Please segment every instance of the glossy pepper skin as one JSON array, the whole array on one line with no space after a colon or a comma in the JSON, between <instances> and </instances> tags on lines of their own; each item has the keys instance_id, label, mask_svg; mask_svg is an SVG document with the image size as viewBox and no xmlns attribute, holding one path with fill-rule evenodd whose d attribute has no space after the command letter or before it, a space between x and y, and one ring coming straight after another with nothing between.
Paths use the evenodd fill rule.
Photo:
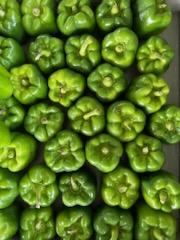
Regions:
<instances>
[{"instance_id":1,"label":"glossy pepper skin","mask_svg":"<svg viewBox=\"0 0 180 240\"><path fill-rule=\"evenodd\" d=\"M62 0L59 4L58 9L58 13L57 24L60 31L62 33L65 35L69 36L79 32L88 32L93 30L95 26L95 17L93 12L91 8L90 7L90 1L88 0Z\"/></svg>"},{"instance_id":2,"label":"glossy pepper skin","mask_svg":"<svg viewBox=\"0 0 180 240\"><path fill-rule=\"evenodd\" d=\"M91 174L90 176L87 172L79 171L75 171L77 172L67 173L61 175L59 183L59 188L62 195L62 201L64 205L68 207L72 207L77 205L82 206L87 206L89 205L95 200L96 196L96 188L94 180L93 180Z\"/></svg>"},{"instance_id":3,"label":"glossy pepper skin","mask_svg":"<svg viewBox=\"0 0 180 240\"><path fill-rule=\"evenodd\" d=\"M143 197L147 204L152 208L157 210L161 210L165 212L171 212L171 211L176 209L180 209L180 184L175 178L173 175L167 172L159 172L157 173L152 175L148 177L145 177L142 181L142 191Z\"/></svg>"},{"instance_id":4,"label":"glossy pepper skin","mask_svg":"<svg viewBox=\"0 0 180 240\"><path fill-rule=\"evenodd\" d=\"M48 74L59 68L60 68L64 67L65 63L64 48L64 44L62 40L56 37L51 36L47 34L42 34L44 35L39 35L34 41L30 43L28 50L28 54L31 61L38 66L41 71L47 74Z\"/></svg>"},{"instance_id":5,"label":"glossy pepper skin","mask_svg":"<svg viewBox=\"0 0 180 240\"><path fill-rule=\"evenodd\" d=\"M138 240L148 240L161 239L172 240L176 240L176 221L174 217L170 214L155 210L151 208L147 205L143 203L137 208L137 219L135 227L135 239Z\"/></svg>"},{"instance_id":6,"label":"glossy pepper skin","mask_svg":"<svg viewBox=\"0 0 180 240\"><path fill-rule=\"evenodd\" d=\"M11 82L13 86L13 94L16 99L23 104L31 104L38 100L45 98L46 98L47 94L47 83L45 79L41 73L35 65L31 64L23 64L25 65L11 69Z\"/></svg>"},{"instance_id":7,"label":"glossy pepper skin","mask_svg":"<svg viewBox=\"0 0 180 240\"><path fill-rule=\"evenodd\" d=\"M85 156L83 147L83 143L80 137L75 133L69 130L64 130L59 132L56 136L48 141L45 146L44 154L44 158L47 165L51 170L57 173L60 172L68 172L75 171L82 167L85 161Z\"/></svg>"},{"instance_id":8,"label":"glossy pepper skin","mask_svg":"<svg viewBox=\"0 0 180 240\"><path fill-rule=\"evenodd\" d=\"M60 212L57 217L56 222L56 231L59 237L64 240L74 239L79 240L89 240L91 237L93 232L91 224L91 214L89 210L90 209L79 207L75 207L71 208L68 208Z\"/></svg>"},{"instance_id":9,"label":"glossy pepper skin","mask_svg":"<svg viewBox=\"0 0 180 240\"><path fill-rule=\"evenodd\" d=\"M21 179L19 185L19 192L22 199L23 200L31 206L35 206L37 208L50 206L56 199L59 193L58 188L56 182L56 176L54 172L53 172L47 167L43 165L34 165Z\"/></svg>"},{"instance_id":10,"label":"glossy pepper skin","mask_svg":"<svg viewBox=\"0 0 180 240\"><path fill-rule=\"evenodd\" d=\"M9 128L8 128L2 120L0 120L0 148L1 148L8 145L9 144L11 140L11 136Z\"/></svg>"},{"instance_id":11,"label":"glossy pepper skin","mask_svg":"<svg viewBox=\"0 0 180 240\"><path fill-rule=\"evenodd\" d=\"M170 89L168 85L164 79L153 74L143 74L133 80L127 92L127 96L128 100L129 100L140 107L142 107L144 111L148 114L150 114L158 111L162 106L166 104L169 95Z\"/></svg>"},{"instance_id":12,"label":"glossy pepper skin","mask_svg":"<svg viewBox=\"0 0 180 240\"><path fill-rule=\"evenodd\" d=\"M10 74L0 63L0 99L5 99L11 97L13 92L13 87L10 80Z\"/></svg>"},{"instance_id":13,"label":"glossy pepper skin","mask_svg":"<svg viewBox=\"0 0 180 240\"><path fill-rule=\"evenodd\" d=\"M93 226L94 224L94 227L96 240L110 240L108 239L117 240L119 239L124 240L132 240L133 238L133 220L132 216L129 211L126 211L121 209L117 207L110 207L105 205L99 209L95 215Z\"/></svg>"},{"instance_id":14,"label":"glossy pepper skin","mask_svg":"<svg viewBox=\"0 0 180 240\"><path fill-rule=\"evenodd\" d=\"M162 144L159 140L153 137L143 134L139 134L135 140L126 144L125 150L127 154L131 168L136 172L142 173L145 172L153 172L161 169L164 163L165 159L165 155L163 151Z\"/></svg>"},{"instance_id":15,"label":"glossy pepper skin","mask_svg":"<svg viewBox=\"0 0 180 240\"><path fill-rule=\"evenodd\" d=\"M174 144L180 142L180 107L173 105L169 105L167 106L166 106L157 112L151 115L151 117L149 123L149 130L152 135L158 138L166 143L170 144Z\"/></svg>"},{"instance_id":16,"label":"glossy pepper skin","mask_svg":"<svg viewBox=\"0 0 180 240\"><path fill-rule=\"evenodd\" d=\"M60 104L64 107L68 107L84 92L85 86L85 80L84 76L74 71L67 68L65 68L55 72L50 76L48 80L49 92L49 96L50 100L54 102L58 102Z\"/></svg>"},{"instance_id":17,"label":"glossy pepper skin","mask_svg":"<svg viewBox=\"0 0 180 240\"><path fill-rule=\"evenodd\" d=\"M124 28L119 28L117 29L113 32L106 35L102 42L102 56L104 60L108 62L121 68L127 68L131 66L134 61L136 54L136 53L138 46L138 39L135 33L131 30L127 28L123 27Z\"/></svg>"},{"instance_id":18,"label":"glossy pepper skin","mask_svg":"<svg viewBox=\"0 0 180 240\"><path fill-rule=\"evenodd\" d=\"M69 37L65 45L66 59L66 61L69 67L83 73L89 73L91 72L93 68L99 64L101 60L101 56L100 45L96 38L91 35L87 34L84 34L84 35L77 36L79 35Z\"/></svg>"},{"instance_id":19,"label":"glossy pepper skin","mask_svg":"<svg viewBox=\"0 0 180 240\"><path fill-rule=\"evenodd\" d=\"M127 101L117 101L110 105L107 112L107 129L109 133L113 136L118 138L119 140L123 142L127 142L131 141L136 138L136 137L144 128L146 120L146 117L143 111L135 107L131 102Z\"/></svg>"},{"instance_id":20,"label":"glossy pepper skin","mask_svg":"<svg viewBox=\"0 0 180 240\"><path fill-rule=\"evenodd\" d=\"M136 59L137 57L137 67L140 73L153 73L159 75L159 74L163 74L168 68L174 56L174 52L172 48L164 39L159 36L152 36L142 44L138 49Z\"/></svg>"},{"instance_id":21,"label":"glossy pepper skin","mask_svg":"<svg viewBox=\"0 0 180 240\"><path fill-rule=\"evenodd\" d=\"M47 0L23 0L21 4L22 20L23 26L28 35L35 36L46 33L52 33L56 32L55 8L54 1L48 0Z\"/></svg>"},{"instance_id":22,"label":"glossy pepper skin","mask_svg":"<svg viewBox=\"0 0 180 240\"><path fill-rule=\"evenodd\" d=\"M101 103L96 100L95 98L86 96L81 98L74 105L68 109L68 117L70 121L70 124L73 130L87 136L93 136L98 133L102 131L105 125L105 122L104 109Z\"/></svg>"},{"instance_id":23,"label":"glossy pepper skin","mask_svg":"<svg viewBox=\"0 0 180 240\"><path fill-rule=\"evenodd\" d=\"M115 138L107 134L101 134L94 137L87 141L85 149L86 154L86 158L88 162L102 172L110 172L116 168L120 161L120 159L123 153L123 148L121 143Z\"/></svg>"},{"instance_id":24,"label":"glossy pepper skin","mask_svg":"<svg viewBox=\"0 0 180 240\"><path fill-rule=\"evenodd\" d=\"M26 116L25 119L24 124L26 131L33 135L37 140L41 142L45 142L55 135L58 131L62 129L63 124L64 120L64 114L58 107L45 103L37 103L39 104L32 105L28 111Z\"/></svg>"},{"instance_id":25,"label":"glossy pepper skin","mask_svg":"<svg viewBox=\"0 0 180 240\"><path fill-rule=\"evenodd\" d=\"M123 209L128 209L135 203L139 196L139 192L140 182L138 176L134 172L127 168L123 167L117 167L115 170L109 173L104 174L103 179L101 190L101 193L103 200L107 205L112 206L118 206Z\"/></svg>"},{"instance_id":26,"label":"glossy pepper skin","mask_svg":"<svg viewBox=\"0 0 180 240\"><path fill-rule=\"evenodd\" d=\"M110 64L106 63L104 63L100 65L93 71L92 71L88 77L87 82L88 88L93 91L100 100L107 102L115 100L125 89L127 85L127 84L123 71L119 68Z\"/></svg>"},{"instance_id":27,"label":"glossy pepper skin","mask_svg":"<svg viewBox=\"0 0 180 240\"><path fill-rule=\"evenodd\" d=\"M20 218L20 235L21 239L26 240L33 240L31 239L37 240L35 239L44 240L53 240L55 236L55 223L53 219L53 213L51 208L49 207L45 207L47 208L42 208L38 209L28 208L23 211Z\"/></svg>"}]
</instances>

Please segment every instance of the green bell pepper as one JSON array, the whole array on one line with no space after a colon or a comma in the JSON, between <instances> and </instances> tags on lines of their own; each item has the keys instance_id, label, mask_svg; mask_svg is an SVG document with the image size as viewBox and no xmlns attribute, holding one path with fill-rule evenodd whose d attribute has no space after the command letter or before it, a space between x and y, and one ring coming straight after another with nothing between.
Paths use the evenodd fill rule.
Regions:
<instances>
[{"instance_id":1,"label":"green bell pepper","mask_svg":"<svg viewBox=\"0 0 180 240\"><path fill-rule=\"evenodd\" d=\"M8 128L13 129L14 129L20 126L23 122L25 115L25 111L23 107L14 97L9 97L11 98L5 99L0 100L0 120L4 121L5 124Z\"/></svg>"},{"instance_id":2,"label":"green bell pepper","mask_svg":"<svg viewBox=\"0 0 180 240\"><path fill-rule=\"evenodd\" d=\"M36 146L36 141L30 136L29 135L18 132L12 132L10 136L10 143L2 147L0 144L0 167L9 169L12 172L17 172L22 170L29 165L30 162L35 159L37 144Z\"/></svg>"},{"instance_id":3,"label":"green bell pepper","mask_svg":"<svg viewBox=\"0 0 180 240\"><path fill-rule=\"evenodd\" d=\"M138 240L156 240L154 239L161 240L176 240L176 221L174 217L170 214L155 210L151 208L145 204L141 204L137 209L137 219L135 227L135 239Z\"/></svg>"},{"instance_id":4,"label":"green bell pepper","mask_svg":"<svg viewBox=\"0 0 180 240\"><path fill-rule=\"evenodd\" d=\"M62 129L63 124L64 120L64 114L58 107L45 103L37 103L39 104L32 105L28 111L26 116L25 119L24 124L26 131L33 135L37 140L41 142L45 142L55 135L58 131Z\"/></svg>"},{"instance_id":5,"label":"green bell pepper","mask_svg":"<svg viewBox=\"0 0 180 240\"><path fill-rule=\"evenodd\" d=\"M24 210L22 213L20 220L20 235L21 239L26 240L53 240L55 236L55 223L53 219L53 213L51 208L47 206L47 208L34 209L30 208Z\"/></svg>"},{"instance_id":6,"label":"green bell pepper","mask_svg":"<svg viewBox=\"0 0 180 240\"><path fill-rule=\"evenodd\" d=\"M88 240L91 238L93 231L91 224L91 214L89 210L90 209L78 207L72 207L74 208L69 208L62 211L58 214L56 221L56 231L59 237L64 240L71 240L69 239L78 240Z\"/></svg>"},{"instance_id":7,"label":"green bell pepper","mask_svg":"<svg viewBox=\"0 0 180 240\"><path fill-rule=\"evenodd\" d=\"M70 121L71 126L75 131L87 136L92 136L100 132L104 129L105 125L105 116L104 109L101 103L99 102L94 98L88 96L84 96L77 101L76 104L69 108L68 113L68 117Z\"/></svg>"},{"instance_id":8,"label":"green bell pepper","mask_svg":"<svg viewBox=\"0 0 180 240\"><path fill-rule=\"evenodd\" d=\"M112 101L116 99L125 89L127 85L127 84L123 71L117 67L107 63L104 63L100 65L93 71L92 71L88 77L87 82L88 88L93 91L100 100L105 101Z\"/></svg>"},{"instance_id":9,"label":"green bell pepper","mask_svg":"<svg viewBox=\"0 0 180 240\"><path fill-rule=\"evenodd\" d=\"M22 199L24 201L30 205L31 206L35 206L36 208L45 207L49 206L55 201L59 194L58 187L56 183L56 176L54 172L53 172L47 167L43 165L36 165L32 167L31 167L29 171L21 178L19 185L19 192Z\"/></svg>"},{"instance_id":10,"label":"green bell pepper","mask_svg":"<svg viewBox=\"0 0 180 240\"><path fill-rule=\"evenodd\" d=\"M8 128L2 120L0 120L0 148L6 146L10 143L11 139L11 136L9 128Z\"/></svg>"},{"instance_id":11,"label":"green bell pepper","mask_svg":"<svg viewBox=\"0 0 180 240\"><path fill-rule=\"evenodd\" d=\"M167 70L174 56L174 51L170 45L162 38L158 36L152 36L140 46L137 52L136 59L137 57L137 65L139 72L143 73L147 73L162 74Z\"/></svg>"},{"instance_id":12,"label":"green bell pepper","mask_svg":"<svg viewBox=\"0 0 180 240\"><path fill-rule=\"evenodd\" d=\"M136 0L134 4L134 14L135 30L141 38L142 37L146 37L160 33L165 29L166 29L171 22L172 17L172 13L170 7L168 7L166 0Z\"/></svg>"},{"instance_id":13,"label":"green bell pepper","mask_svg":"<svg viewBox=\"0 0 180 240\"><path fill-rule=\"evenodd\" d=\"M13 92L13 87L10 80L10 74L0 63L0 99L5 99L11 97Z\"/></svg>"},{"instance_id":14,"label":"green bell pepper","mask_svg":"<svg viewBox=\"0 0 180 240\"><path fill-rule=\"evenodd\" d=\"M166 143L173 144L180 142L180 107L173 105L168 105L170 106L166 106L157 112L151 115L150 121L149 124L149 129L152 135L160 139Z\"/></svg>"},{"instance_id":15,"label":"green bell pepper","mask_svg":"<svg viewBox=\"0 0 180 240\"><path fill-rule=\"evenodd\" d=\"M94 228L95 232L96 240L132 240L133 238L133 219L131 213L128 211L123 210L117 207L111 207L104 205L106 206L101 207L96 214L94 220Z\"/></svg>"},{"instance_id":16,"label":"green bell pepper","mask_svg":"<svg viewBox=\"0 0 180 240\"><path fill-rule=\"evenodd\" d=\"M165 155L163 151L162 144L159 140L153 137L142 134L139 134L135 140L126 144L125 150L127 154L131 168L136 172L142 173L145 172L153 172L161 169L165 161Z\"/></svg>"},{"instance_id":17,"label":"green bell pepper","mask_svg":"<svg viewBox=\"0 0 180 240\"><path fill-rule=\"evenodd\" d=\"M45 146L44 154L44 158L47 165L47 166L55 172L68 172L75 171L82 167L85 161L85 155L83 147L83 143L80 137L75 133L69 130L64 130L59 132L56 136L48 141Z\"/></svg>"},{"instance_id":18,"label":"green bell pepper","mask_svg":"<svg viewBox=\"0 0 180 240\"><path fill-rule=\"evenodd\" d=\"M176 209L180 209L180 184L175 178L173 175L167 172L159 172L157 173L152 175L144 178L142 181L142 191L143 197L147 204L152 208L157 210L161 210L167 212L171 212L171 211Z\"/></svg>"},{"instance_id":19,"label":"green bell pepper","mask_svg":"<svg viewBox=\"0 0 180 240\"><path fill-rule=\"evenodd\" d=\"M84 35L77 36L79 35L69 37L65 45L66 61L69 67L83 73L90 73L94 67L98 65L99 64L101 60L101 56L100 45L97 40L93 36L88 34L84 34Z\"/></svg>"},{"instance_id":20,"label":"green bell pepper","mask_svg":"<svg viewBox=\"0 0 180 240\"><path fill-rule=\"evenodd\" d=\"M109 173L104 174L102 181L101 193L103 200L107 205L112 206L118 206L122 208L123 209L129 209L137 200L139 196L139 192L140 182L138 176L134 172L127 168L123 167L118 167L113 171Z\"/></svg>"},{"instance_id":21,"label":"green bell pepper","mask_svg":"<svg viewBox=\"0 0 180 240\"><path fill-rule=\"evenodd\" d=\"M19 41L22 41L24 35L24 31L23 29L21 16L19 3L18 2L17 0L1 0L0 5L0 34L5 35L5 36L14 38Z\"/></svg>"},{"instance_id":22,"label":"green bell pepper","mask_svg":"<svg viewBox=\"0 0 180 240\"><path fill-rule=\"evenodd\" d=\"M133 64L138 46L138 39L135 33L131 30L127 28L123 27L124 28L119 28L113 32L106 35L102 42L102 56L104 60L114 65L116 65L121 68L127 68L131 66Z\"/></svg>"},{"instance_id":23,"label":"green bell pepper","mask_svg":"<svg viewBox=\"0 0 180 240\"><path fill-rule=\"evenodd\" d=\"M55 2L51 0L22 0L21 7L22 16L22 20L23 26L26 32L30 35L35 36L46 33L52 33L56 32L57 28L56 26L55 11Z\"/></svg>"},{"instance_id":24,"label":"green bell pepper","mask_svg":"<svg viewBox=\"0 0 180 240\"><path fill-rule=\"evenodd\" d=\"M38 100L45 98L46 98L48 89L46 80L36 66L31 64L25 64L21 66L11 69L11 82L13 86L14 89L13 94L17 100L23 104L31 104Z\"/></svg>"},{"instance_id":25,"label":"green bell pepper","mask_svg":"<svg viewBox=\"0 0 180 240\"><path fill-rule=\"evenodd\" d=\"M48 85L50 90L49 93L49 97L51 101L60 103L63 107L68 107L84 92L85 86L85 80L84 76L71 70L67 68L63 69L62 69L55 72L49 77L48 81Z\"/></svg>"},{"instance_id":26,"label":"green bell pepper","mask_svg":"<svg viewBox=\"0 0 180 240\"><path fill-rule=\"evenodd\" d=\"M41 71L48 74L59 68L60 68L64 67L65 63L64 46L63 42L61 39L45 34L37 37L34 41L30 43L28 50L28 54L31 61L37 65Z\"/></svg>"},{"instance_id":27,"label":"green bell pepper","mask_svg":"<svg viewBox=\"0 0 180 240\"><path fill-rule=\"evenodd\" d=\"M129 100L140 107L142 107L144 111L148 114L150 114L158 111L162 106L166 104L170 89L168 85L164 79L153 74L143 74L133 80L127 92L127 96L128 100Z\"/></svg>"},{"instance_id":28,"label":"green bell pepper","mask_svg":"<svg viewBox=\"0 0 180 240\"><path fill-rule=\"evenodd\" d=\"M88 162L102 172L110 172L116 168L120 161L121 155L122 157L123 151L122 144L115 138L107 134L101 134L87 141L85 148L86 158Z\"/></svg>"},{"instance_id":29,"label":"green bell pepper","mask_svg":"<svg viewBox=\"0 0 180 240\"><path fill-rule=\"evenodd\" d=\"M64 205L68 207L72 207L77 205L82 206L87 206L89 205L95 200L96 196L96 188L94 180L93 180L91 174L90 176L87 172L77 171L76 172L68 173L61 175L59 183L59 188L62 195L62 201Z\"/></svg>"},{"instance_id":30,"label":"green bell pepper","mask_svg":"<svg viewBox=\"0 0 180 240\"><path fill-rule=\"evenodd\" d=\"M58 9L58 13L57 24L60 31L65 35L69 36L74 34L78 32L88 31L88 32L93 30L95 26L95 17L93 11L90 7L90 0L61 0L59 4Z\"/></svg>"},{"instance_id":31,"label":"green bell pepper","mask_svg":"<svg viewBox=\"0 0 180 240\"><path fill-rule=\"evenodd\" d=\"M143 111L135 107L131 102L127 101L118 101L109 106L107 113L107 129L110 134L118 138L120 141L127 142L131 141L136 138L137 135L144 129L146 120L146 117Z\"/></svg>"}]
</instances>

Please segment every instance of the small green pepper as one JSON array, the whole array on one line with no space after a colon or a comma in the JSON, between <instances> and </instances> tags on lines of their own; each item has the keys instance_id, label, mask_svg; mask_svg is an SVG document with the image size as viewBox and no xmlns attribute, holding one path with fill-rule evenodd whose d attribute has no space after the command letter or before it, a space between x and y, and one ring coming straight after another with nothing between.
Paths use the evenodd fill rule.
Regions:
<instances>
[{"instance_id":1,"label":"small green pepper","mask_svg":"<svg viewBox=\"0 0 180 240\"><path fill-rule=\"evenodd\" d=\"M13 87L10 80L10 74L0 63L0 99L5 99L11 97L13 92Z\"/></svg>"}]
</instances>

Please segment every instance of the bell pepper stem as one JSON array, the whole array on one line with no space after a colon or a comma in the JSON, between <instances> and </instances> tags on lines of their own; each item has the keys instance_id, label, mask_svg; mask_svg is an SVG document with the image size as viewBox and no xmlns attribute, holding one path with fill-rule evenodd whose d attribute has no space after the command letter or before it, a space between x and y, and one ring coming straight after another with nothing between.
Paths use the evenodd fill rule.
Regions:
<instances>
[{"instance_id":1,"label":"bell pepper stem","mask_svg":"<svg viewBox=\"0 0 180 240\"><path fill-rule=\"evenodd\" d=\"M113 79L111 77L107 76L103 79L103 85L106 87L111 87L113 83Z\"/></svg>"},{"instance_id":2,"label":"bell pepper stem","mask_svg":"<svg viewBox=\"0 0 180 240\"><path fill-rule=\"evenodd\" d=\"M71 186L73 191L78 191L79 187L78 185L73 178L72 176L70 180L71 182Z\"/></svg>"},{"instance_id":3,"label":"bell pepper stem","mask_svg":"<svg viewBox=\"0 0 180 240\"><path fill-rule=\"evenodd\" d=\"M125 193L127 191L128 187L123 184L120 184L118 188L118 191L121 193Z\"/></svg>"},{"instance_id":4,"label":"bell pepper stem","mask_svg":"<svg viewBox=\"0 0 180 240\"><path fill-rule=\"evenodd\" d=\"M146 146L142 148L142 153L146 155L147 154L149 153L149 149L148 146Z\"/></svg>"},{"instance_id":5,"label":"bell pepper stem","mask_svg":"<svg viewBox=\"0 0 180 240\"><path fill-rule=\"evenodd\" d=\"M173 122L167 122L165 126L168 131L173 131L174 130L174 126Z\"/></svg>"},{"instance_id":6,"label":"bell pepper stem","mask_svg":"<svg viewBox=\"0 0 180 240\"><path fill-rule=\"evenodd\" d=\"M112 7L111 12L112 15L115 15L119 13L118 3L117 5L116 1Z\"/></svg>"},{"instance_id":7,"label":"bell pepper stem","mask_svg":"<svg viewBox=\"0 0 180 240\"><path fill-rule=\"evenodd\" d=\"M119 227L117 226L113 226L111 230L111 236L110 240L118 240L119 234Z\"/></svg>"},{"instance_id":8,"label":"bell pepper stem","mask_svg":"<svg viewBox=\"0 0 180 240\"><path fill-rule=\"evenodd\" d=\"M159 196L160 202L161 204L165 204L168 199L168 193L166 191L162 190L161 192L160 190Z\"/></svg>"},{"instance_id":9,"label":"bell pepper stem","mask_svg":"<svg viewBox=\"0 0 180 240\"><path fill-rule=\"evenodd\" d=\"M0 9L0 17L4 17L5 16L5 12L1 7Z\"/></svg>"},{"instance_id":10,"label":"bell pepper stem","mask_svg":"<svg viewBox=\"0 0 180 240\"><path fill-rule=\"evenodd\" d=\"M51 56L51 52L47 50L44 50L40 52L35 58L36 61L40 60L41 57L45 57L49 58Z\"/></svg>"},{"instance_id":11,"label":"bell pepper stem","mask_svg":"<svg viewBox=\"0 0 180 240\"><path fill-rule=\"evenodd\" d=\"M87 47L88 49L89 45L93 43L91 39L92 38L87 37L83 43L79 51L79 53L81 57L85 57L87 52Z\"/></svg>"},{"instance_id":12,"label":"bell pepper stem","mask_svg":"<svg viewBox=\"0 0 180 240\"><path fill-rule=\"evenodd\" d=\"M98 109L94 109L94 110L89 112L85 114L84 114L83 118L85 119L83 120L88 120L90 118L94 116L98 116L99 114L99 110Z\"/></svg>"},{"instance_id":13,"label":"bell pepper stem","mask_svg":"<svg viewBox=\"0 0 180 240\"><path fill-rule=\"evenodd\" d=\"M41 12L39 8L33 8L32 12L35 17L41 16L40 15Z\"/></svg>"}]
</instances>

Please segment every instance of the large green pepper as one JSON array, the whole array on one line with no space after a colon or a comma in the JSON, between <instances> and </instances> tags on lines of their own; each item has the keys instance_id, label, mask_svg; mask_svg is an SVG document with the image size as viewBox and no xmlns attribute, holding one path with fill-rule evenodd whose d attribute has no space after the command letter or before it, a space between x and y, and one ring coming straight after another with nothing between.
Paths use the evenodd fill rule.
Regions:
<instances>
[{"instance_id":1,"label":"large green pepper","mask_svg":"<svg viewBox=\"0 0 180 240\"><path fill-rule=\"evenodd\" d=\"M104 174L103 179L101 191L102 196L103 200L107 205L112 206L118 206L122 208L123 209L129 209L137 200L139 196L139 192L140 182L138 176L134 172L127 168L123 167L118 167L113 171L109 173Z\"/></svg>"},{"instance_id":2,"label":"large green pepper","mask_svg":"<svg viewBox=\"0 0 180 240\"><path fill-rule=\"evenodd\" d=\"M127 84L123 71L117 67L107 63L104 63L100 65L92 72L91 72L87 80L87 82L89 89L93 91L101 101L112 101L118 97L125 89Z\"/></svg>"},{"instance_id":3,"label":"large green pepper","mask_svg":"<svg viewBox=\"0 0 180 240\"><path fill-rule=\"evenodd\" d=\"M22 199L23 200L31 206L35 206L37 208L50 206L56 199L59 193L58 188L56 182L56 176L54 172L53 172L47 167L43 165L34 165L21 179L19 185L19 192Z\"/></svg>"},{"instance_id":4,"label":"large green pepper","mask_svg":"<svg viewBox=\"0 0 180 240\"><path fill-rule=\"evenodd\" d=\"M56 231L59 237L64 240L90 240L93 232L91 224L91 215L89 209L77 207L73 207L75 208L69 208L62 211L58 214L56 221Z\"/></svg>"},{"instance_id":5,"label":"large green pepper","mask_svg":"<svg viewBox=\"0 0 180 240\"><path fill-rule=\"evenodd\" d=\"M125 28L119 28L113 32L105 36L102 43L102 56L104 60L108 62L118 66L122 68L127 68L133 64L136 54L136 53L138 46L138 39L136 35L133 31L129 29L124 27Z\"/></svg>"},{"instance_id":6,"label":"large green pepper","mask_svg":"<svg viewBox=\"0 0 180 240\"><path fill-rule=\"evenodd\" d=\"M127 142L131 141L136 138L136 137L144 128L146 120L146 117L142 110L139 109L134 106L131 102L125 101L118 101L114 103L108 108L107 115L107 128L108 132L119 139L120 141Z\"/></svg>"},{"instance_id":7,"label":"large green pepper","mask_svg":"<svg viewBox=\"0 0 180 240\"><path fill-rule=\"evenodd\" d=\"M101 134L87 141L85 149L86 154L86 158L88 162L99 170L103 172L110 172L116 168L120 161L121 155L122 157L123 151L122 144L115 138L107 134Z\"/></svg>"},{"instance_id":8,"label":"large green pepper","mask_svg":"<svg viewBox=\"0 0 180 240\"><path fill-rule=\"evenodd\" d=\"M141 75L133 80L127 92L127 98L132 102L143 108L146 112L148 114L153 113L159 110L167 101L168 96L170 91L170 89L168 85L164 79L153 74L143 74L145 75Z\"/></svg>"},{"instance_id":9,"label":"large green pepper","mask_svg":"<svg viewBox=\"0 0 180 240\"><path fill-rule=\"evenodd\" d=\"M93 12L91 8L90 7L90 0L63 0L59 2L58 11L58 15L57 22L59 30L64 34L69 36L74 34L78 32L86 31L91 31L94 29L95 25L95 17Z\"/></svg>"},{"instance_id":10,"label":"large green pepper","mask_svg":"<svg viewBox=\"0 0 180 240\"><path fill-rule=\"evenodd\" d=\"M67 41L65 45L66 59L66 61L69 67L83 73L87 73L91 72L93 68L99 64L101 60L101 56L100 45L97 40L93 36L88 34L83 34L85 35L75 36L71 36Z\"/></svg>"},{"instance_id":11,"label":"large green pepper","mask_svg":"<svg viewBox=\"0 0 180 240\"><path fill-rule=\"evenodd\" d=\"M72 103L74 101L82 94L85 88L85 80L84 76L71 70L67 68L56 71L49 77L48 84L50 89L49 93L49 97L51 101L60 103L63 107L69 107Z\"/></svg>"},{"instance_id":12,"label":"large green pepper","mask_svg":"<svg viewBox=\"0 0 180 240\"><path fill-rule=\"evenodd\" d=\"M53 240L55 236L55 223L53 219L53 213L51 207L46 207L48 208L42 208L38 209L28 208L23 211L20 220L20 235L21 239L26 240Z\"/></svg>"},{"instance_id":13,"label":"large green pepper","mask_svg":"<svg viewBox=\"0 0 180 240\"><path fill-rule=\"evenodd\" d=\"M36 66L31 64L25 64L19 67L11 69L11 82L12 84L14 89L13 94L17 100L21 102L23 104L31 104L40 99L46 98L48 89L46 80Z\"/></svg>"},{"instance_id":14,"label":"large green pepper","mask_svg":"<svg viewBox=\"0 0 180 240\"><path fill-rule=\"evenodd\" d=\"M162 148L162 143L157 139L143 134L139 134L135 140L126 144L126 148L125 149L132 169L136 172L141 172L139 173L146 172L151 172L156 171L161 169L164 163L165 159L165 155Z\"/></svg>"},{"instance_id":15,"label":"large green pepper","mask_svg":"<svg viewBox=\"0 0 180 240\"><path fill-rule=\"evenodd\" d=\"M99 102L94 98L86 96L84 96L77 101L75 105L68 109L68 117L70 121L71 126L74 130L83 134L87 136L92 136L102 131L105 125L105 122L104 109L101 103Z\"/></svg>"},{"instance_id":16,"label":"large green pepper","mask_svg":"<svg viewBox=\"0 0 180 240\"><path fill-rule=\"evenodd\" d=\"M95 200L96 196L96 188L94 180L93 181L92 176L85 172L79 171L75 171L77 172L67 173L63 174L60 178L59 184L59 188L62 194L62 201L64 205L68 207L72 207L77 205L82 206L87 206L89 205Z\"/></svg>"},{"instance_id":17,"label":"large green pepper","mask_svg":"<svg viewBox=\"0 0 180 240\"><path fill-rule=\"evenodd\" d=\"M45 73L50 73L59 68L62 68L65 64L65 60L63 42L61 39L45 34L37 37L34 41L30 43L28 51L28 54L30 59L33 63L37 64L41 71Z\"/></svg>"},{"instance_id":18,"label":"large green pepper","mask_svg":"<svg viewBox=\"0 0 180 240\"><path fill-rule=\"evenodd\" d=\"M0 63L0 99L5 99L11 97L13 92L13 87L10 80L10 74Z\"/></svg>"},{"instance_id":19,"label":"large green pepper","mask_svg":"<svg viewBox=\"0 0 180 240\"><path fill-rule=\"evenodd\" d=\"M117 207L115 207L104 206L99 209L98 210L95 216L94 223L95 234L96 240L132 240L133 238L133 220L132 216L129 211L125 211Z\"/></svg>"},{"instance_id":20,"label":"large green pepper","mask_svg":"<svg viewBox=\"0 0 180 240\"><path fill-rule=\"evenodd\" d=\"M44 157L45 161L48 167L52 169L55 172L61 172L65 171L66 172L75 171L80 168L81 168L85 161L85 156L83 147L83 143L80 137L75 133L71 131L67 130L63 130L57 134L57 136L48 141L46 145L45 144Z\"/></svg>"},{"instance_id":21,"label":"large green pepper","mask_svg":"<svg viewBox=\"0 0 180 240\"><path fill-rule=\"evenodd\" d=\"M26 115L24 123L26 131L33 135L37 140L41 142L45 142L49 140L52 137L62 128L64 120L64 115L62 111L57 107L46 103L39 103L35 105L32 105L28 111L27 115Z\"/></svg>"}]
</instances>

